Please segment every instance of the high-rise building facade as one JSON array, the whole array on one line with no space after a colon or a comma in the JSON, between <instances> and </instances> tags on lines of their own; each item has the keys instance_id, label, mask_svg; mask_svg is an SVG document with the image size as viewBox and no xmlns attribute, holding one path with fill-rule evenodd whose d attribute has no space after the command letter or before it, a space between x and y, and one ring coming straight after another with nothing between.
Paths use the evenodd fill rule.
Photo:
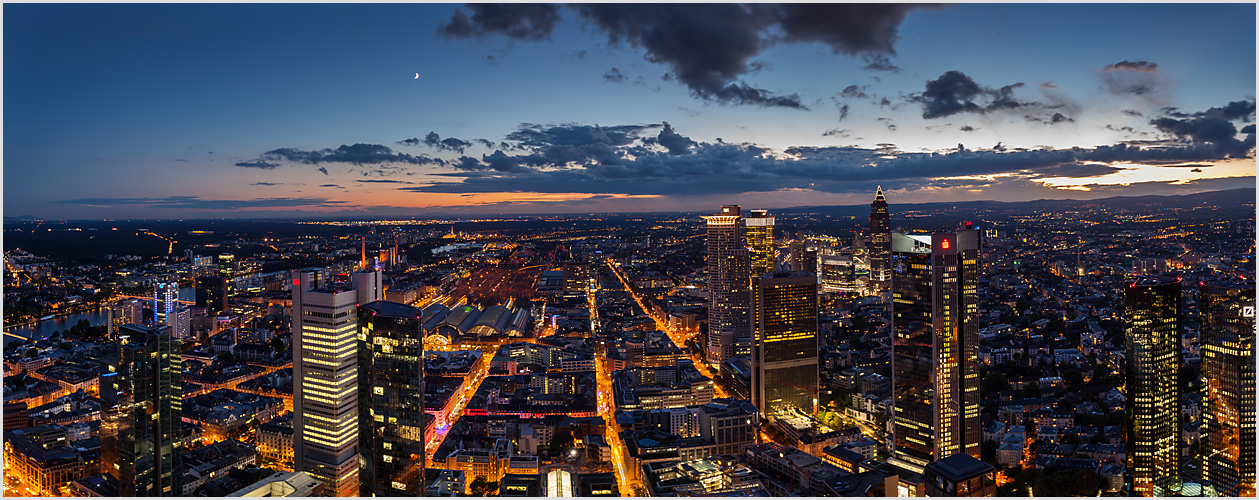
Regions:
<instances>
[{"instance_id":1,"label":"high-rise building facade","mask_svg":"<svg viewBox=\"0 0 1259 500\"><path fill-rule=\"evenodd\" d=\"M871 205L870 224L870 236L867 245L867 256L870 270L869 279L871 288L880 291L885 291L889 289L892 276L890 265L892 246L891 241L890 218L888 205L880 186Z\"/></svg>"},{"instance_id":2,"label":"high-rise building facade","mask_svg":"<svg viewBox=\"0 0 1259 500\"><path fill-rule=\"evenodd\" d=\"M1126 285L1124 293L1124 309L1126 348L1125 358L1126 434L1126 482L1130 496L1165 496L1179 491L1181 464L1180 439L1181 435L1180 338L1181 285L1178 279L1163 277L1136 277Z\"/></svg>"},{"instance_id":3,"label":"high-rise building facade","mask_svg":"<svg viewBox=\"0 0 1259 500\"><path fill-rule=\"evenodd\" d=\"M422 493L425 450L423 389L423 346L422 311L414 307L393 302L377 301L361 305L358 310L359 396L359 447L363 458L359 475L361 496L417 496Z\"/></svg>"},{"instance_id":4,"label":"high-rise building facade","mask_svg":"<svg viewBox=\"0 0 1259 500\"><path fill-rule=\"evenodd\" d=\"M206 308L210 313L215 314L228 310L228 286L227 279L221 276L216 275L197 277L195 283L195 300L196 306Z\"/></svg>"},{"instance_id":5,"label":"high-rise building facade","mask_svg":"<svg viewBox=\"0 0 1259 500\"><path fill-rule=\"evenodd\" d=\"M108 321L107 332L110 339L116 338L119 328L123 325L130 324L141 325L143 322L143 303L140 299L132 298L120 299L108 308Z\"/></svg>"},{"instance_id":6,"label":"high-rise building facade","mask_svg":"<svg viewBox=\"0 0 1259 500\"><path fill-rule=\"evenodd\" d=\"M1204 382L1202 398L1203 435L1200 442L1203 480L1210 482L1221 496L1256 496L1256 426L1255 319L1256 292L1253 280L1229 279L1200 282L1199 304L1201 316L1201 366Z\"/></svg>"},{"instance_id":7,"label":"high-rise building facade","mask_svg":"<svg viewBox=\"0 0 1259 500\"><path fill-rule=\"evenodd\" d=\"M723 206L718 214L705 217L707 224L707 256L709 299L708 333L706 359L711 366L719 366L725 360L737 355L750 355L751 337L749 314L750 253L744 243L744 227L739 205Z\"/></svg>"},{"instance_id":8,"label":"high-rise building facade","mask_svg":"<svg viewBox=\"0 0 1259 500\"><path fill-rule=\"evenodd\" d=\"M752 279L753 326L754 330L752 382L753 402L764 416L792 408L811 414L816 412L819 379L818 368L818 301L816 276L805 272L779 272Z\"/></svg>"},{"instance_id":9,"label":"high-rise building facade","mask_svg":"<svg viewBox=\"0 0 1259 500\"><path fill-rule=\"evenodd\" d=\"M319 271L291 271L293 305L292 322L294 356L294 463L296 471L304 471L325 482L333 496L359 496L359 449L357 305L381 299L380 275L378 271L351 273L352 286L321 283Z\"/></svg>"},{"instance_id":10,"label":"high-rise building facade","mask_svg":"<svg viewBox=\"0 0 1259 500\"><path fill-rule=\"evenodd\" d=\"M776 257L775 252L774 217L770 216L766 210L751 210L749 216L744 219L746 230L746 239L750 254L750 277L758 277L766 273L774 271Z\"/></svg>"},{"instance_id":11,"label":"high-rise building facade","mask_svg":"<svg viewBox=\"0 0 1259 500\"><path fill-rule=\"evenodd\" d=\"M930 462L961 453L980 459L980 429L978 333L977 329L979 254L979 231L965 227L956 231L921 235L892 234L892 295L894 426L894 458L919 470Z\"/></svg>"},{"instance_id":12,"label":"high-rise building facade","mask_svg":"<svg viewBox=\"0 0 1259 500\"><path fill-rule=\"evenodd\" d=\"M182 375L180 342L172 337L167 327L154 328L130 324L118 327L118 364L110 367L111 372L100 376L101 420L101 447L103 472L117 482L119 496L181 496L183 492L182 448L179 441L182 428Z\"/></svg>"}]
</instances>

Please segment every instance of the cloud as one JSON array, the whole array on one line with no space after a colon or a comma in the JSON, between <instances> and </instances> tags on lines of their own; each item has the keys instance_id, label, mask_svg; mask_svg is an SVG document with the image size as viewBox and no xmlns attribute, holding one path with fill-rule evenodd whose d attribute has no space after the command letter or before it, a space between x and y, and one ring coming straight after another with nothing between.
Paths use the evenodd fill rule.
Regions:
<instances>
[{"instance_id":1,"label":"cloud","mask_svg":"<svg viewBox=\"0 0 1259 500\"><path fill-rule=\"evenodd\" d=\"M410 139L405 139L401 141L398 141L398 144L409 146L419 146L421 142L419 138L408 138Z\"/></svg>"},{"instance_id":2,"label":"cloud","mask_svg":"<svg viewBox=\"0 0 1259 500\"><path fill-rule=\"evenodd\" d=\"M244 161L235 163L235 166L242 167L265 169L276 169L280 164L265 161L258 159L260 160Z\"/></svg>"},{"instance_id":3,"label":"cloud","mask_svg":"<svg viewBox=\"0 0 1259 500\"><path fill-rule=\"evenodd\" d=\"M501 35L513 40L533 41L550 39L554 26L560 18L558 6L549 4L512 3L514 4L465 4L466 8L473 13L470 17L460 9L455 11L450 20L439 23L438 34L446 38L483 38L490 35Z\"/></svg>"},{"instance_id":4,"label":"cloud","mask_svg":"<svg viewBox=\"0 0 1259 500\"><path fill-rule=\"evenodd\" d=\"M840 92L839 96L850 99L865 99L870 97L865 91L869 86L850 85Z\"/></svg>"},{"instance_id":5,"label":"cloud","mask_svg":"<svg viewBox=\"0 0 1259 500\"><path fill-rule=\"evenodd\" d=\"M1165 116L1154 119L1150 121L1157 129L1174 137L1178 142L1194 147L1208 148L1220 155L1234 158L1247 157L1255 146L1255 130L1253 124L1243 128L1241 133L1245 134L1245 138L1240 141L1237 137L1239 132L1233 122L1240 120L1253 120L1256 108L1255 100L1232 101L1224 107L1214 107L1203 112L1188 114L1172 111Z\"/></svg>"},{"instance_id":6,"label":"cloud","mask_svg":"<svg viewBox=\"0 0 1259 500\"><path fill-rule=\"evenodd\" d=\"M1132 71L1150 73L1157 73L1158 64L1143 60L1135 61L1129 61L1125 60L1118 63L1105 65L1102 72L1125 71Z\"/></svg>"},{"instance_id":7,"label":"cloud","mask_svg":"<svg viewBox=\"0 0 1259 500\"><path fill-rule=\"evenodd\" d=\"M329 188L342 188L344 187L336 184L323 184L318 186L318 187Z\"/></svg>"},{"instance_id":8,"label":"cloud","mask_svg":"<svg viewBox=\"0 0 1259 500\"><path fill-rule=\"evenodd\" d=\"M839 121L843 121L848 115L850 108L848 104L837 105L837 107L839 114Z\"/></svg>"},{"instance_id":9,"label":"cloud","mask_svg":"<svg viewBox=\"0 0 1259 500\"><path fill-rule=\"evenodd\" d=\"M1218 147L1205 136L1185 132L1184 140L1161 141L1140 145L1122 143L1088 148L1050 149L1016 149L998 145L986 150L958 149L935 153L903 152L890 145L868 148L846 146L824 147L795 147L776 152L753 144L695 141L667 124L653 136L645 133L658 125L630 125L608 126L570 124L547 126L524 124L508 139L518 145L511 153L500 149L479 159L465 156L450 164L458 171L432 174L443 181L398 188L409 192L470 194L488 192L517 192L649 195L725 195L795 189L834 193L856 192L891 183L910 189L987 183L972 179L977 176L998 176L1028 180L1056 177L1094 177L1115 171L1110 165L1124 162L1148 164L1206 162L1235 157L1235 144ZM1245 117L1252 104L1220 107L1180 120L1189 121L1222 116ZM838 129L824 132L823 136L844 136L850 132ZM1070 119L1064 115L1059 123Z\"/></svg>"},{"instance_id":10,"label":"cloud","mask_svg":"<svg viewBox=\"0 0 1259 500\"><path fill-rule=\"evenodd\" d=\"M407 184L411 184L411 182L398 180L384 179L360 179L355 182L362 183L386 183Z\"/></svg>"},{"instance_id":11,"label":"cloud","mask_svg":"<svg viewBox=\"0 0 1259 500\"><path fill-rule=\"evenodd\" d=\"M966 132L972 132L974 131L978 129L969 125L965 125L960 128L961 131Z\"/></svg>"},{"instance_id":12,"label":"cloud","mask_svg":"<svg viewBox=\"0 0 1259 500\"><path fill-rule=\"evenodd\" d=\"M1129 109L1125 109L1121 112L1129 116L1140 117L1145 116L1140 112L1135 110Z\"/></svg>"},{"instance_id":13,"label":"cloud","mask_svg":"<svg viewBox=\"0 0 1259 500\"><path fill-rule=\"evenodd\" d=\"M781 94L749 85L740 79L761 67L752 60L767 48L779 43L823 43L835 53L862 57L869 61L868 70L895 71L887 56L893 55L899 27L908 12L921 6L898 4L570 4L587 25L606 36L610 45L624 44L642 50L644 59L668 67L669 76L687 87L694 97L716 103L806 109L797 94ZM549 38L559 17L556 6L540 4L469 4L470 16L460 9L438 27L438 34L447 38L483 38L488 35L501 35L513 40L539 40Z\"/></svg>"},{"instance_id":14,"label":"cloud","mask_svg":"<svg viewBox=\"0 0 1259 500\"><path fill-rule=\"evenodd\" d=\"M328 171L325 167L321 167L317 169L317 170L325 175L329 175L329 173Z\"/></svg>"},{"instance_id":15,"label":"cloud","mask_svg":"<svg viewBox=\"0 0 1259 500\"><path fill-rule=\"evenodd\" d=\"M607 72L602 77L607 81L615 83L623 83L626 81L626 77L618 68L614 67Z\"/></svg>"},{"instance_id":16,"label":"cloud","mask_svg":"<svg viewBox=\"0 0 1259 500\"><path fill-rule=\"evenodd\" d=\"M919 103L924 107L923 118L928 119L945 117L961 113L972 113L981 114L998 110L1019 108L1039 105L1038 103L1018 101L1013 94L1014 89L1024 86L1021 82L994 89L979 85L972 78L957 70L950 70L936 79L926 82L925 92L911 96L910 101Z\"/></svg>"},{"instance_id":17,"label":"cloud","mask_svg":"<svg viewBox=\"0 0 1259 500\"><path fill-rule=\"evenodd\" d=\"M822 136L829 136L848 137L850 130L846 129L830 129L822 133Z\"/></svg>"},{"instance_id":18,"label":"cloud","mask_svg":"<svg viewBox=\"0 0 1259 500\"><path fill-rule=\"evenodd\" d=\"M462 154L466 148L471 147L473 143L452 137L442 139L436 132L430 131L423 140L424 144L437 150L454 151Z\"/></svg>"},{"instance_id":19,"label":"cloud","mask_svg":"<svg viewBox=\"0 0 1259 500\"><path fill-rule=\"evenodd\" d=\"M312 150L308 151L292 148L280 148L262 153L257 161L285 161L315 165L327 163L345 163L357 165L403 164L419 165L434 164L443 164L443 160L427 157L422 155L414 156L403 153L395 153L387 146L376 144L361 144L343 145L335 149ZM321 168L323 172L328 173Z\"/></svg>"},{"instance_id":20,"label":"cloud","mask_svg":"<svg viewBox=\"0 0 1259 500\"><path fill-rule=\"evenodd\" d=\"M1159 74L1158 65L1145 60L1133 61L1124 60L1118 63L1106 65L1099 71L1099 75L1109 92L1116 95L1131 95L1141 97L1147 97L1160 91L1163 86L1163 81Z\"/></svg>"},{"instance_id":21,"label":"cloud","mask_svg":"<svg viewBox=\"0 0 1259 500\"><path fill-rule=\"evenodd\" d=\"M339 208L352 207L357 205L348 205L346 201L331 200L324 198L262 198L250 200L227 200L205 199L194 196L172 196L157 198L88 198L61 200L54 203L94 206L139 205L147 205L152 208L167 209L222 210L226 211L257 208L316 207L335 207Z\"/></svg>"},{"instance_id":22,"label":"cloud","mask_svg":"<svg viewBox=\"0 0 1259 500\"><path fill-rule=\"evenodd\" d=\"M250 185L270 186L282 185L283 183L261 182L255 182Z\"/></svg>"},{"instance_id":23,"label":"cloud","mask_svg":"<svg viewBox=\"0 0 1259 500\"><path fill-rule=\"evenodd\" d=\"M900 68L896 66L885 56L879 55L867 59L868 63L863 69L874 71L899 72Z\"/></svg>"},{"instance_id":24,"label":"cloud","mask_svg":"<svg viewBox=\"0 0 1259 500\"><path fill-rule=\"evenodd\" d=\"M1055 112L1054 114L1048 117L1039 117L1031 115L1025 115L1024 119L1030 122L1034 122L1043 123L1048 125L1052 125L1060 123L1074 123L1075 120L1066 116L1059 112Z\"/></svg>"}]
</instances>

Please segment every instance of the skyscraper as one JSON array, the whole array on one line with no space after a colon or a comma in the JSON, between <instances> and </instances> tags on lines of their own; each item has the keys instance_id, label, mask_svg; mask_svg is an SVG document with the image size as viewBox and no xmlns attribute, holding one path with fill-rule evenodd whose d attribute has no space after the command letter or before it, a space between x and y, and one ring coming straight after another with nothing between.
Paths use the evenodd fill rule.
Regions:
<instances>
[{"instance_id":1,"label":"skyscraper","mask_svg":"<svg viewBox=\"0 0 1259 500\"><path fill-rule=\"evenodd\" d=\"M102 405L101 438L102 464L105 473L117 482L119 496L181 496L183 485L182 449L179 442L182 428L182 373L179 341L172 338L167 327L153 328L129 324L118 327L119 347L118 365L110 367L111 372L100 376L100 393Z\"/></svg>"},{"instance_id":2,"label":"skyscraper","mask_svg":"<svg viewBox=\"0 0 1259 500\"><path fill-rule=\"evenodd\" d=\"M1256 295L1254 280L1228 279L1200 283L1201 337L1202 370L1205 384L1203 391L1203 435L1201 441L1203 479L1211 482L1221 496L1254 496L1256 477L1256 424L1255 323L1254 316Z\"/></svg>"},{"instance_id":3,"label":"skyscraper","mask_svg":"<svg viewBox=\"0 0 1259 500\"><path fill-rule=\"evenodd\" d=\"M154 299L154 324L158 326L166 325L171 328L171 335L176 339L181 341L190 335L190 324L191 316L190 312L180 304L178 297L178 282L160 283L155 285Z\"/></svg>"},{"instance_id":4,"label":"skyscraper","mask_svg":"<svg viewBox=\"0 0 1259 500\"><path fill-rule=\"evenodd\" d=\"M359 443L363 458L360 473L360 496L415 496L422 493L425 450L423 392L423 348L422 311L414 307L393 302L377 301L360 306L358 312L359 376Z\"/></svg>"},{"instance_id":5,"label":"skyscraper","mask_svg":"<svg viewBox=\"0 0 1259 500\"><path fill-rule=\"evenodd\" d=\"M1178 279L1162 277L1136 277L1125 288L1124 307L1126 350L1125 372L1126 418L1126 481L1130 496L1164 496L1180 490L1181 453L1180 448L1181 424L1180 355L1180 310L1181 286Z\"/></svg>"},{"instance_id":6,"label":"skyscraper","mask_svg":"<svg viewBox=\"0 0 1259 500\"><path fill-rule=\"evenodd\" d=\"M221 276L213 275L198 277L195 281L195 301L197 306L206 308L211 313L215 314L228 310L228 284L226 279Z\"/></svg>"},{"instance_id":7,"label":"skyscraper","mask_svg":"<svg viewBox=\"0 0 1259 500\"><path fill-rule=\"evenodd\" d=\"M705 217L707 224L707 255L709 298L708 341L706 356L708 363L715 367L730 357L741 354L750 354L751 336L748 305L750 274L750 254L744 243L744 228L739 205L723 206L718 214Z\"/></svg>"},{"instance_id":8,"label":"skyscraper","mask_svg":"<svg viewBox=\"0 0 1259 500\"><path fill-rule=\"evenodd\" d=\"M779 272L752 279L753 327L754 331L752 383L753 402L764 416L793 407L810 414L816 411L819 379L818 368L818 301L816 276L805 272Z\"/></svg>"},{"instance_id":9,"label":"skyscraper","mask_svg":"<svg viewBox=\"0 0 1259 500\"><path fill-rule=\"evenodd\" d=\"M893 280L892 301L895 459L919 469L932 462L961 452L980 459L979 388L977 314L979 256L980 246L978 230L965 226L957 231L920 235L891 234Z\"/></svg>"},{"instance_id":10,"label":"skyscraper","mask_svg":"<svg viewBox=\"0 0 1259 500\"><path fill-rule=\"evenodd\" d=\"M870 224L870 236L868 244L868 258L870 270L869 280L872 288L882 292L889 289L889 282L892 276L889 266L892 252L890 225L890 216L887 203L880 186L871 205Z\"/></svg>"},{"instance_id":11,"label":"skyscraper","mask_svg":"<svg viewBox=\"0 0 1259 500\"><path fill-rule=\"evenodd\" d=\"M746 238L750 253L750 277L758 277L766 273L774 271L775 261L774 217L769 216L767 210L752 210L750 216L744 219L746 230Z\"/></svg>"},{"instance_id":12,"label":"skyscraper","mask_svg":"<svg viewBox=\"0 0 1259 500\"><path fill-rule=\"evenodd\" d=\"M379 271L351 273L352 288L341 284L321 284L318 271L291 271L293 301L292 324L294 355L294 463L296 471L304 471L327 483L331 494L338 496L357 496L359 492L358 422L357 305L380 300L380 275Z\"/></svg>"}]
</instances>

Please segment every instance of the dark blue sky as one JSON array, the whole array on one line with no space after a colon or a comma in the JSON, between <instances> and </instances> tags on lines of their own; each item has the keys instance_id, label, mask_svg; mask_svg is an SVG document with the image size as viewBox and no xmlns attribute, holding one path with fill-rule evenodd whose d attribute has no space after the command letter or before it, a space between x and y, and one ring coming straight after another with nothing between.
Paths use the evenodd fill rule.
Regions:
<instances>
[{"instance_id":1,"label":"dark blue sky","mask_svg":"<svg viewBox=\"0 0 1259 500\"><path fill-rule=\"evenodd\" d=\"M4 214L60 218L208 217L347 214L508 213L668 210L702 210L730 202L760 208L868 202L875 185L885 186L890 202L973 199L1010 200L1192 192L1254 184L1255 4L965 4L931 9L894 5L477 5L5 4L4 9Z\"/></svg>"}]
</instances>

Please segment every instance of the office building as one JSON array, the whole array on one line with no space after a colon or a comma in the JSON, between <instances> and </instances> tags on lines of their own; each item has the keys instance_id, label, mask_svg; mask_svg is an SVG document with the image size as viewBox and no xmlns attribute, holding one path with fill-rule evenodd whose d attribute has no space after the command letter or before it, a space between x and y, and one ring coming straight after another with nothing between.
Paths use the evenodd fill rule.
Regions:
<instances>
[{"instance_id":1,"label":"office building","mask_svg":"<svg viewBox=\"0 0 1259 500\"><path fill-rule=\"evenodd\" d=\"M751 338L749 307L750 253L744 242L744 225L738 205L723 206L718 214L704 217L707 223L707 259L709 296L710 300L706 360L713 367L719 366L725 360L740 354L750 354Z\"/></svg>"},{"instance_id":2,"label":"office building","mask_svg":"<svg viewBox=\"0 0 1259 500\"><path fill-rule=\"evenodd\" d=\"M195 300L196 306L206 308L210 313L215 314L228 310L228 284L227 279L221 276L212 275L199 277L195 281Z\"/></svg>"},{"instance_id":3,"label":"office building","mask_svg":"<svg viewBox=\"0 0 1259 500\"><path fill-rule=\"evenodd\" d=\"M565 293L586 292L590 290L589 279L589 267L587 264L578 262L568 262L561 266L563 282L563 290Z\"/></svg>"},{"instance_id":4,"label":"office building","mask_svg":"<svg viewBox=\"0 0 1259 500\"><path fill-rule=\"evenodd\" d=\"M867 246L867 252L870 270L869 277L871 288L880 291L888 291L892 274L890 266L892 247L891 241L890 218L888 205L880 186L871 205L870 224L870 236Z\"/></svg>"},{"instance_id":5,"label":"office building","mask_svg":"<svg viewBox=\"0 0 1259 500\"><path fill-rule=\"evenodd\" d=\"M1124 290L1124 313L1126 332L1125 386L1123 392L1126 396L1126 481L1129 496L1165 496L1180 491L1181 441L1180 338L1181 286L1179 279L1163 277L1135 277Z\"/></svg>"},{"instance_id":6,"label":"office building","mask_svg":"<svg viewBox=\"0 0 1259 500\"><path fill-rule=\"evenodd\" d=\"M116 338L118 327L128 324L134 324L139 325L143 323L143 301L135 298L130 298L126 299L121 299L108 308L108 322L107 331L110 339Z\"/></svg>"},{"instance_id":7,"label":"office building","mask_svg":"<svg viewBox=\"0 0 1259 500\"><path fill-rule=\"evenodd\" d=\"M977 321L979 254L979 231L964 225L961 230L923 235L892 234L892 293L894 432L894 459L897 465L919 471L930 462L961 453L980 459L979 365Z\"/></svg>"},{"instance_id":8,"label":"office building","mask_svg":"<svg viewBox=\"0 0 1259 500\"><path fill-rule=\"evenodd\" d=\"M1204 381L1203 394L1201 451L1203 480L1210 482L1221 496L1237 496L1246 497L1255 495L1256 467L1255 321L1254 316L1256 296L1253 280L1230 279L1200 282L1199 306L1201 313L1201 367Z\"/></svg>"},{"instance_id":9,"label":"office building","mask_svg":"<svg viewBox=\"0 0 1259 500\"><path fill-rule=\"evenodd\" d=\"M838 248L821 248L818 261L818 280L823 292L852 292L856 290L856 280L853 251L849 250L842 250Z\"/></svg>"},{"instance_id":10,"label":"office building","mask_svg":"<svg viewBox=\"0 0 1259 500\"><path fill-rule=\"evenodd\" d=\"M394 302L376 301L359 306L358 312L359 393L359 447L363 458L360 470L360 496L419 496L423 491L423 474L425 450L423 394L423 349L422 310Z\"/></svg>"},{"instance_id":11,"label":"office building","mask_svg":"<svg viewBox=\"0 0 1259 500\"><path fill-rule=\"evenodd\" d=\"M792 408L811 414L816 412L819 379L818 368L818 308L817 283L814 275L804 272L779 272L752 279L754 344L752 377L753 403L763 414L768 415Z\"/></svg>"},{"instance_id":12,"label":"office building","mask_svg":"<svg viewBox=\"0 0 1259 500\"><path fill-rule=\"evenodd\" d=\"M744 219L746 230L746 239L750 254L750 277L757 277L769 272L774 271L776 255L775 254L774 217L768 215L767 210L752 210L749 216Z\"/></svg>"},{"instance_id":13,"label":"office building","mask_svg":"<svg viewBox=\"0 0 1259 500\"><path fill-rule=\"evenodd\" d=\"M119 496L182 496L184 471L179 439L182 429L182 372L179 341L173 338L168 327L153 328L136 325L119 326L118 365L109 367L111 372L100 376L102 469L116 483Z\"/></svg>"},{"instance_id":14,"label":"office building","mask_svg":"<svg viewBox=\"0 0 1259 500\"><path fill-rule=\"evenodd\" d=\"M293 306L292 312L294 399L294 465L296 470L307 472L326 483L331 496L355 496L359 495L358 410L357 305L380 300L380 271L356 272L351 274L352 287L339 283L323 283L318 270L291 271Z\"/></svg>"},{"instance_id":15,"label":"office building","mask_svg":"<svg viewBox=\"0 0 1259 500\"><path fill-rule=\"evenodd\" d=\"M990 497L996 494L995 467L965 453L959 453L933 462L925 466L924 479L926 497Z\"/></svg>"}]
</instances>

